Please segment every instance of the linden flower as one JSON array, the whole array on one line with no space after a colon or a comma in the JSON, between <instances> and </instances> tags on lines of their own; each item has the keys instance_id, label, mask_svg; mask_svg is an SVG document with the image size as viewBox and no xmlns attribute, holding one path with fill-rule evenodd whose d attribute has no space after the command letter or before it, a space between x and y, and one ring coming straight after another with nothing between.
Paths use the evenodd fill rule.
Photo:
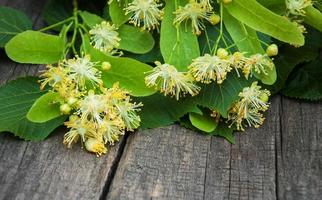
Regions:
<instances>
[{"instance_id":1,"label":"linden flower","mask_svg":"<svg viewBox=\"0 0 322 200\"><path fill-rule=\"evenodd\" d=\"M88 136L94 136L98 133L96 133L95 125L92 123L88 121L82 121L79 117L75 115L71 115L68 121L64 123L70 130L64 135L64 139L63 143L70 149L73 143L77 143L78 139L81 138L81 141L84 142Z\"/></svg>"},{"instance_id":2,"label":"linden flower","mask_svg":"<svg viewBox=\"0 0 322 200\"><path fill-rule=\"evenodd\" d=\"M297 16L305 16L305 11L303 10L307 7L312 5L312 1L310 0L286 0L286 6L289 14L291 14Z\"/></svg>"},{"instance_id":3,"label":"linden flower","mask_svg":"<svg viewBox=\"0 0 322 200\"><path fill-rule=\"evenodd\" d=\"M115 104L116 107L124 123L126 128L128 131L132 131L137 128L139 127L141 121L140 116L136 112L141 110L138 108L144 105L140 103L139 104L128 102L130 101L129 97L128 99Z\"/></svg>"},{"instance_id":4,"label":"linden flower","mask_svg":"<svg viewBox=\"0 0 322 200\"><path fill-rule=\"evenodd\" d=\"M192 63L189 67L190 71L189 71L195 79L196 81L208 84L212 81L216 81L217 79L217 83L220 84L226 79L227 73L232 70L231 69L229 61L224 59L221 59L217 56L212 56L208 54L205 54L204 56L194 59Z\"/></svg>"},{"instance_id":5,"label":"linden flower","mask_svg":"<svg viewBox=\"0 0 322 200\"><path fill-rule=\"evenodd\" d=\"M110 25L108 22L104 21L102 23L95 26L89 32L90 36L91 34L91 43L94 47L95 48L103 52L105 52L109 53L113 51L113 49L118 47L121 39L118 37L119 35L115 26L116 25Z\"/></svg>"},{"instance_id":6,"label":"linden flower","mask_svg":"<svg viewBox=\"0 0 322 200\"><path fill-rule=\"evenodd\" d=\"M55 86L63 84L68 81L67 78L67 73L65 69L60 66L55 67L51 65L47 65L46 67L47 69L39 76L44 78L40 81L41 83L41 89L43 89L47 84L52 87L57 87Z\"/></svg>"},{"instance_id":7,"label":"linden flower","mask_svg":"<svg viewBox=\"0 0 322 200\"><path fill-rule=\"evenodd\" d=\"M103 121L103 122L99 128L99 131L102 133L105 144L108 143L112 145L114 144L114 142L119 140L120 135L124 135L124 123L120 117L117 117L113 119L108 119L110 118L105 117Z\"/></svg>"},{"instance_id":8,"label":"linden flower","mask_svg":"<svg viewBox=\"0 0 322 200\"><path fill-rule=\"evenodd\" d=\"M179 5L179 9L178 9L173 13L177 16L174 20L174 25L178 25L185 21L190 20L191 20L192 32L197 35L201 34L201 30L205 29L204 28L204 25L202 21L203 20L208 20L209 22L213 22L212 21L210 17L213 13L209 11L209 7L204 2L200 3L195 0L190 0L190 2L183 7Z\"/></svg>"},{"instance_id":9,"label":"linden flower","mask_svg":"<svg viewBox=\"0 0 322 200\"><path fill-rule=\"evenodd\" d=\"M155 0L134 0L125 8L126 14L130 14L130 22L134 24L136 26L143 26L142 28L145 30L150 30L155 28L159 25L159 21L162 19L163 11L159 9L162 5L161 3L157 3L157 1Z\"/></svg>"},{"instance_id":10,"label":"linden flower","mask_svg":"<svg viewBox=\"0 0 322 200\"><path fill-rule=\"evenodd\" d=\"M83 121L90 120L92 120L100 124L101 122L102 124L102 119L101 115L106 109L107 101L106 103L104 96L102 95L96 94L95 95L93 90L89 90L88 94L84 99L80 101L80 105L79 114L81 114L81 117Z\"/></svg>"},{"instance_id":11,"label":"linden flower","mask_svg":"<svg viewBox=\"0 0 322 200\"><path fill-rule=\"evenodd\" d=\"M255 108L262 111L266 111L267 110L269 106L267 102L269 95L270 97L270 92L267 90L260 90L261 88L261 86L256 85L259 83L255 82L253 83L252 83L251 87L244 88L242 93L239 94L239 95L247 105L250 105Z\"/></svg>"},{"instance_id":12,"label":"linden flower","mask_svg":"<svg viewBox=\"0 0 322 200\"><path fill-rule=\"evenodd\" d=\"M77 57L73 59L65 60L63 64L69 71L69 75L68 73L69 78L73 80L79 86L82 88L85 87L86 81L88 81L92 83L94 85L103 83L102 82L100 78L101 78L101 74L99 70L95 68L95 63L91 62L89 56L82 57L84 58Z\"/></svg>"},{"instance_id":13,"label":"linden flower","mask_svg":"<svg viewBox=\"0 0 322 200\"><path fill-rule=\"evenodd\" d=\"M268 74L267 70L273 70L274 66L274 64L271 60L267 55L266 55L257 54L253 55L248 59L246 63L243 67L243 72L245 75L247 79L252 70L260 74L262 73L266 75Z\"/></svg>"},{"instance_id":14,"label":"linden flower","mask_svg":"<svg viewBox=\"0 0 322 200\"><path fill-rule=\"evenodd\" d=\"M161 93L164 93L165 96L169 95L171 96L175 96L178 101L179 97L188 93L193 96L197 95L199 93L200 87L199 87L193 83L193 77L189 76L190 75L183 72L178 72L176 68L172 65L168 64L162 64L159 62L154 62L157 66L151 71L149 75L145 77L145 82L148 87L154 87L159 88Z\"/></svg>"},{"instance_id":15,"label":"linden flower","mask_svg":"<svg viewBox=\"0 0 322 200\"><path fill-rule=\"evenodd\" d=\"M251 87L247 87L243 89L243 91L238 95L242 98L230 109L228 116L228 120L232 121L232 125L235 124L238 131L239 130L244 131L244 121L248 122L246 125L250 127L252 126L256 128L263 124L264 120L263 114L261 112L268 110L269 104L267 103L270 93L268 90L259 90L262 88L256 84L258 82L254 82Z\"/></svg>"},{"instance_id":16,"label":"linden flower","mask_svg":"<svg viewBox=\"0 0 322 200\"><path fill-rule=\"evenodd\" d=\"M107 151L107 150L103 142L102 141L95 138L90 138L86 140L85 145L86 150L93 153L96 153L97 157L101 156L101 155L106 153Z\"/></svg>"}]
</instances>

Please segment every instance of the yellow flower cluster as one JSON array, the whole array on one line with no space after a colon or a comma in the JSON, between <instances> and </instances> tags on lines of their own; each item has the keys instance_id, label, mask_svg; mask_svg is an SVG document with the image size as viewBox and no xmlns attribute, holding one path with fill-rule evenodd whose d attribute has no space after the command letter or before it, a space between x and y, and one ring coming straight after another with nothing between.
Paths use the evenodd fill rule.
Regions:
<instances>
[{"instance_id":1,"label":"yellow flower cluster","mask_svg":"<svg viewBox=\"0 0 322 200\"><path fill-rule=\"evenodd\" d=\"M240 99L235 103L229 111L228 118L232 125L236 126L236 129L239 130L244 131L244 127L253 127L257 128L264 123L264 118L262 113L269 108L268 100L271 93L267 90L261 90L261 87L257 85L257 82L253 82L253 84L249 87L244 88L242 92L239 95Z\"/></svg>"},{"instance_id":2,"label":"yellow flower cluster","mask_svg":"<svg viewBox=\"0 0 322 200\"><path fill-rule=\"evenodd\" d=\"M178 101L181 96L183 96L188 93L193 96L197 95L199 93L200 87L199 87L193 83L194 81L193 76L192 78L190 74L183 72L178 72L176 68L172 65L168 64L162 64L159 62L155 62L156 66L145 79L146 85L149 87L155 87L160 90L161 93L164 93L165 96L169 95L171 96L175 96Z\"/></svg>"},{"instance_id":3,"label":"yellow flower cluster","mask_svg":"<svg viewBox=\"0 0 322 200\"><path fill-rule=\"evenodd\" d=\"M70 114L69 121L64 123L70 130L65 134L63 143L69 148L79 140L84 144L86 149L91 152L95 153L99 156L107 152L106 144L114 144L125 131L132 131L140 125L140 118L137 114L142 104L132 103L128 92L120 88L117 82L110 88L104 88L101 73L97 68L98 63L91 62L89 56L82 57L77 57L73 59L65 60L56 66L49 65L46 70L42 73L41 87L44 88L47 84L51 87L53 92L57 92L61 96L60 107L62 114ZM106 68L106 64L110 67L110 63L103 63L101 68Z\"/></svg>"},{"instance_id":4,"label":"yellow flower cluster","mask_svg":"<svg viewBox=\"0 0 322 200\"><path fill-rule=\"evenodd\" d=\"M140 26L144 30L151 30L157 28L163 15L163 11L159 8L163 6L162 5L158 0L134 0L130 3L129 3L127 7L125 8L126 14L130 16L130 22L134 24L136 26Z\"/></svg>"},{"instance_id":5,"label":"yellow flower cluster","mask_svg":"<svg viewBox=\"0 0 322 200\"><path fill-rule=\"evenodd\" d=\"M201 30L204 30L205 27L203 23L203 19L208 21L212 24L214 25L220 22L220 17L214 13L211 5L209 0L190 0L189 3L184 6L179 6L179 8L173 13L177 16L174 20L174 25L178 25L184 22L190 21L191 22L192 32L197 35L201 35Z\"/></svg>"},{"instance_id":6,"label":"yellow flower cluster","mask_svg":"<svg viewBox=\"0 0 322 200\"><path fill-rule=\"evenodd\" d=\"M91 43L93 47L103 52L113 54L117 52L117 50L115 50L119 45L119 43L121 39L119 38L119 34L115 25L112 25L108 22L104 21L99 24L95 25L89 32L91 36Z\"/></svg>"},{"instance_id":7,"label":"yellow flower cluster","mask_svg":"<svg viewBox=\"0 0 322 200\"><path fill-rule=\"evenodd\" d=\"M306 13L305 9L308 7L313 5L313 4L312 0L286 0L286 9L287 7L286 13L286 17L296 24L300 30L304 33L306 32L306 29L304 25L302 25L302 23L306 14Z\"/></svg>"},{"instance_id":8,"label":"yellow flower cluster","mask_svg":"<svg viewBox=\"0 0 322 200\"><path fill-rule=\"evenodd\" d=\"M236 52L230 56L227 51L223 49L219 49L217 52L217 55L211 55L207 54L201 57L194 59L192 63L189 67L189 71L195 79L196 81L208 84L213 81L217 81L217 84L222 84L226 78L228 73L233 69L239 74L240 69L244 75L246 79L254 72L267 75L268 71L274 69L274 64L271 60L268 55L255 54L247 58L243 53Z\"/></svg>"},{"instance_id":9,"label":"yellow flower cluster","mask_svg":"<svg viewBox=\"0 0 322 200\"><path fill-rule=\"evenodd\" d=\"M149 87L155 87L166 96L175 96L177 100L186 94L194 96L198 94L201 88L194 82L199 82L208 84L215 80L218 84L222 84L227 77L227 74L234 69L240 77L239 71L241 71L247 80L254 72L267 75L269 70L273 70L274 64L267 54L262 55L260 54L256 54L249 57L246 57L243 53L237 52L231 55L224 49L219 49L215 55L206 54L193 60L193 61L188 68L189 72L178 72L174 66L166 63L162 65L160 62L156 62L156 66L145 79L146 85Z\"/></svg>"}]
</instances>

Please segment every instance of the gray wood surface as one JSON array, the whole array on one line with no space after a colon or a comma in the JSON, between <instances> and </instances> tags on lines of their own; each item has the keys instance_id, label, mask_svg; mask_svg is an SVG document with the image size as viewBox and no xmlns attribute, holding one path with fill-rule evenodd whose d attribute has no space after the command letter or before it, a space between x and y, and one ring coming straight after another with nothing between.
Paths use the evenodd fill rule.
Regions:
<instances>
[{"instance_id":1,"label":"gray wood surface","mask_svg":"<svg viewBox=\"0 0 322 200\"><path fill-rule=\"evenodd\" d=\"M77 146L70 150L65 148L62 143L63 135L67 129L59 128L46 141L37 143L19 140L8 133L0 133L0 200L23 199L125 199L204 199L209 200L234 199L243 199L318 200L322 199L322 103L314 103L300 102L277 96L272 99L271 107L267 114L267 119L265 125L259 129L252 129L242 134L238 134L234 146L221 138L206 136L175 125L151 130L141 131L124 137L119 144L111 148L108 154L99 158L86 152ZM32 75L38 73L39 67L26 65L18 65L12 62L1 51L0 56L0 85L19 76ZM42 25L40 14L44 1L30 0L0 0L0 5L6 5L22 10L35 21L35 28Z\"/></svg>"}]
</instances>

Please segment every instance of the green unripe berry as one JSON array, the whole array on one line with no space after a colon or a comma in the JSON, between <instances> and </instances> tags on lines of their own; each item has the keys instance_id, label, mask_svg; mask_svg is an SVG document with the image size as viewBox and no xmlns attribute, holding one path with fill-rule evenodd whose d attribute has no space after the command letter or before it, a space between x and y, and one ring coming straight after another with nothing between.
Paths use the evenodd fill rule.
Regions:
<instances>
[{"instance_id":1,"label":"green unripe berry","mask_svg":"<svg viewBox=\"0 0 322 200\"><path fill-rule=\"evenodd\" d=\"M227 58L229 54L227 50L223 48L219 48L217 51L217 56L222 59L223 59Z\"/></svg>"},{"instance_id":2,"label":"green unripe berry","mask_svg":"<svg viewBox=\"0 0 322 200\"><path fill-rule=\"evenodd\" d=\"M268 46L266 50L267 55L271 57L271 56L275 56L278 55L278 46L275 44L271 44L273 45Z\"/></svg>"},{"instance_id":3,"label":"green unripe berry","mask_svg":"<svg viewBox=\"0 0 322 200\"><path fill-rule=\"evenodd\" d=\"M71 110L71 107L69 105L65 103L66 104L62 104L60 107L60 111L64 114L69 114Z\"/></svg>"}]
</instances>

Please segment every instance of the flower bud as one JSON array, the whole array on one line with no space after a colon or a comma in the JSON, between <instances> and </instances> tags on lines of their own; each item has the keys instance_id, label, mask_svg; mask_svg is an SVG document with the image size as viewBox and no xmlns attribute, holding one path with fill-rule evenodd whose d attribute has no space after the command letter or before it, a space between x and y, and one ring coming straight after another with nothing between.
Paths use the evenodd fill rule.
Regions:
<instances>
[{"instance_id":1,"label":"flower bud","mask_svg":"<svg viewBox=\"0 0 322 200\"><path fill-rule=\"evenodd\" d=\"M228 4L232 2L232 0L223 0L221 1L225 4Z\"/></svg>"},{"instance_id":2,"label":"flower bud","mask_svg":"<svg viewBox=\"0 0 322 200\"><path fill-rule=\"evenodd\" d=\"M111 68L111 64L108 62L103 62L102 65L102 70L107 71Z\"/></svg>"},{"instance_id":3,"label":"flower bud","mask_svg":"<svg viewBox=\"0 0 322 200\"><path fill-rule=\"evenodd\" d=\"M86 140L85 145L86 150L90 152L98 154L97 155L97 156L101 156L101 155L106 153L107 151L107 150L104 144L100 141L94 138L90 138Z\"/></svg>"},{"instance_id":4,"label":"flower bud","mask_svg":"<svg viewBox=\"0 0 322 200\"><path fill-rule=\"evenodd\" d=\"M77 98L73 97L69 97L67 100L68 105L72 106L79 100Z\"/></svg>"},{"instance_id":5,"label":"flower bud","mask_svg":"<svg viewBox=\"0 0 322 200\"><path fill-rule=\"evenodd\" d=\"M278 46L275 44L273 44L269 46L268 47L266 50L267 55L271 57L271 56L275 56L278 55Z\"/></svg>"},{"instance_id":6,"label":"flower bud","mask_svg":"<svg viewBox=\"0 0 322 200\"><path fill-rule=\"evenodd\" d=\"M66 104L62 104L60 107L60 111L64 114L69 114L71 110L71 107L69 105L65 103Z\"/></svg>"},{"instance_id":7,"label":"flower bud","mask_svg":"<svg viewBox=\"0 0 322 200\"><path fill-rule=\"evenodd\" d=\"M266 93L262 93L259 98L261 98L259 99L266 103L267 101L268 103L269 97Z\"/></svg>"},{"instance_id":8,"label":"flower bud","mask_svg":"<svg viewBox=\"0 0 322 200\"><path fill-rule=\"evenodd\" d=\"M215 25L219 23L221 19L219 15L213 14L209 17L209 22L213 25Z\"/></svg>"},{"instance_id":9,"label":"flower bud","mask_svg":"<svg viewBox=\"0 0 322 200\"><path fill-rule=\"evenodd\" d=\"M223 59L227 58L229 54L227 50L223 48L219 48L217 51L217 56L222 59Z\"/></svg>"}]
</instances>

